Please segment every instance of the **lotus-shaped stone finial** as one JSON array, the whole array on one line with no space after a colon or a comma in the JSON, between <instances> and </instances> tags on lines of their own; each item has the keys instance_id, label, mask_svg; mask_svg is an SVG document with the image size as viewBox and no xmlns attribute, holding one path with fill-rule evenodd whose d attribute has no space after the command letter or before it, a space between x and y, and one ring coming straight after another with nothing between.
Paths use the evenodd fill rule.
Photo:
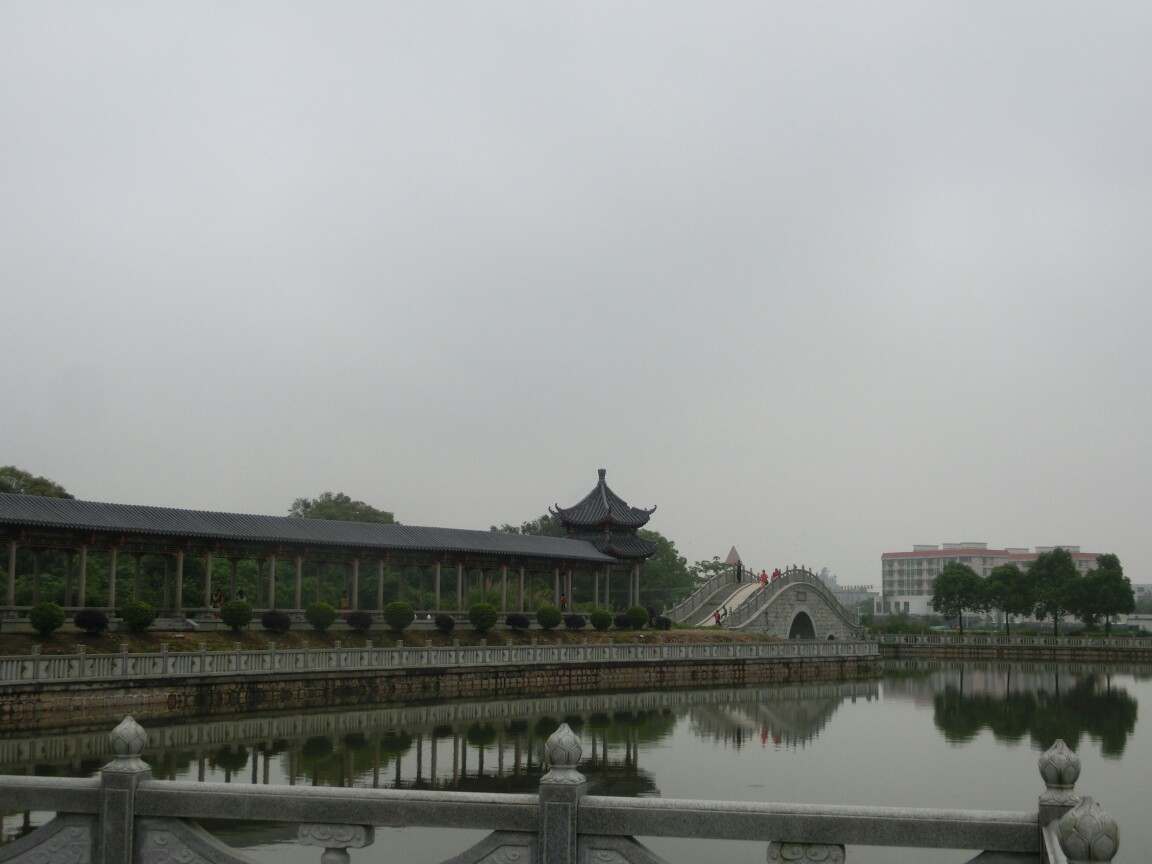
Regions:
<instances>
[{"instance_id":1,"label":"lotus-shaped stone finial","mask_svg":"<svg viewBox=\"0 0 1152 864\"><path fill-rule=\"evenodd\" d=\"M127 772L150 771L149 766L139 757L148 741L147 732L135 720L130 713L110 732L110 741L115 760L104 769L117 772Z\"/></svg>"},{"instance_id":2,"label":"lotus-shaped stone finial","mask_svg":"<svg viewBox=\"0 0 1152 864\"><path fill-rule=\"evenodd\" d=\"M1058 739L1038 760L1040 774L1047 787L1046 791L1040 796L1040 804L1069 807L1074 806L1079 800L1073 789L1079 777L1081 768L1080 760L1076 753L1067 747L1062 739Z\"/></svg>"},{"instance_id":3,"label":"lotus-shaped stone finial","mask_svg":"<svg viewBox=\"0 0 1152 864\"><path fill-rule=\"evenodd\" d=\"M1058 829L1061 844L1070 864L1095 864L1099 862L1110 862L1119 850L1118 824L1105 813L1098 803L1091 796L1086 796L1060 819Z\"/></svg>"},{"instance_id":4,"label":"lotus-shaped stone finial","mask_svg":"<svg viewBox=\"0 0 1152 864\"><path fill-rule=\"evenodd\" d=\"M584 777L575 769L582 757L582 749L579 738L565 722L545 742L545 759L550 768L549 772L542 778L541 782L574 784L584 782Z\"/></svg>"}]
</instances>

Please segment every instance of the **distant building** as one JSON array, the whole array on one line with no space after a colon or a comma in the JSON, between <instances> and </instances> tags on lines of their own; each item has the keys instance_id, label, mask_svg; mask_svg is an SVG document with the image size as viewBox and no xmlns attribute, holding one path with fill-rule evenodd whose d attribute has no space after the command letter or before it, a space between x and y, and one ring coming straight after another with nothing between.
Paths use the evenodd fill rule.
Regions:
<instances>
[{"instance_id":1,"label":"distant building","mask_svg":"<svg viewBox=\"0 0 1152 864\"><path fill-rule=\"evenodd\" d=\"M938 545L915 545L911 552L886 552L881 555L882 570L880 611L885 614L904 612L915 615L933 614L930 604L934 579L949 562L958 561L967 565L984 578L997 566L1013 563L1024 570L1041 554L1052 551L1056 546L1037 547L1033 550L1017 547L990 549L983 542L963 542ZM1071 555L1079 572L1083 574L1094 567L1099 553L1081 552L1079 546L1061 545Z\"/></svg>"},{"instance_id":2,"label":"distant building","mask_svg":"<svg viewBox=\"0 0 1152 864\"><path fill-rule=\"evenodd\" d=\"M824 566L817 576L829 589L844 607L859 612L874 612L879 606L880 594L870 585L839 585L836 575L830 572L828 568Z\"/></svg>"}]
</instances>

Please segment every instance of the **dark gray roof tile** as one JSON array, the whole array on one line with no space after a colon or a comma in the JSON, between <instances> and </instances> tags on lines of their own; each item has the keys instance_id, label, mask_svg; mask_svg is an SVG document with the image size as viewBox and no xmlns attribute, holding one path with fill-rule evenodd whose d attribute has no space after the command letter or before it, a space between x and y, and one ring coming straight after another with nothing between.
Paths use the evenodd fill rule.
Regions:
<instances>
[{"instance_id":1,"label":"dark gray roof tile","mask_svg":"<svg viewBox=\"0 0 1152 864\"><path fill-rule=\"evenodd\" d=\"M513 534L492 531L335 521L107 503L0 493L0 526L53 528L123 535L159 535L214 541L238 541L348 547L443 554L469 554L569 560L601 564L615 560L585 541L577 539Z\"/></svg>"}]
</instances>

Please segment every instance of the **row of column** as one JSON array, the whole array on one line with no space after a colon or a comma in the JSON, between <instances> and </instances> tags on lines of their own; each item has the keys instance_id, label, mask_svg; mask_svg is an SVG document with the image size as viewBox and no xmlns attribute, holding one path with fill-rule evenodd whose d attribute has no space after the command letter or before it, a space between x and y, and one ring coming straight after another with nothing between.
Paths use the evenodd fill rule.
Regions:
<instances>
[{"instance_id":1,"label":"row of column","mask_svg":"<svg viewBox=\"0 0 1152 864\"><path fill-rule=\"evenodd\" d=\"M553 568L554 604L566 611L575 605L573 569ZM175 563L173 608L176 615L183 613L184 550L174 552ZM6 606L15 606L17 541L8 541ZM593 572L593 605L601 606L601 580L603 580L603 605L610 605L611 569L606 567L601 571ZM86 602L88 545L78 547L79 559L77 607L84 607ZM204 552L203 603L204 608L212 606L214 553ZM117 606L116 579L119 548L109 547L108 608ZM348 608L355 610L358 606L360 579L360 559L352 559ZM526 569L522 566L514 570L515 612L524 612ZM639 566L634 564L627 574L626 605L639 604ZM277 555L268 555L267 594L269 608L275 608L277 569ZM294 609L302 609L303 556L297 555L295 561ZM463 611L465 583L464 564L458 561L455 566L456 610ZM442 609L443 564L437 561L434 565L434 612ZM377 612L384 608L384 559L375 562ZM500 611L508 613L508 565L500 567ZM142 553L134 553L135 565L133 580L133 599L138 599ZM230 598L237 598L240 594L237 587L237 558L228 558L231 563ZM34 586L39 587L39 555L34 557ZM317 562L317 600L320 592L320 567L323 562ZM405 595L404 573L401 569L399 595ZM264 561L257 559L257 581L261 578ZM165 590L168 584L168 561L165 555ZM421 606L423 602L423 568L421 568ZM38 589L33 595L38 600Z\"/></svg>"}]
</instances>

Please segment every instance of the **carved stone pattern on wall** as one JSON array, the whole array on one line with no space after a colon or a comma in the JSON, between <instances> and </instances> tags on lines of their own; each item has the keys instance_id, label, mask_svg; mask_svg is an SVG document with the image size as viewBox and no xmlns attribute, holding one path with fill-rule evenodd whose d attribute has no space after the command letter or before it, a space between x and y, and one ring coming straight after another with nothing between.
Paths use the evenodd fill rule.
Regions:
<instances>
[{"instance_id":1,"label":"carved stone pattern on wall","mask_svg":"<svg viewBox=\"0 0 1152 864\"><path fill-rule=\"evenodd\" d=\"M581 836L578 845L577 864L668 864L662 858L640 843L631 838L621 837L597 836Z\"/></svg>"},{"instance_id":2,"label":"carved stone pattern on wall","mask_svg":"<svg viewBox=\"0 0 1152 864\"><path fill-rule=\"evenodd\" d=\"M251 864L252 859L219 840L195 822L186 820L150 817L137 820L137 837L135 861L147 864Z\"/></svg>"},{"instance_id":3,"label":"carved stone pattern on wall","mask_svg":"<svg viewBox=\"0 0 1152 864\"><path fill-rule=\"evenodd\" d=\"M523 832L495 831L463 852L449 859L441 864L534 864L536 842L535 835Z\"/></svg>"},{"instance_id":4,"label":"carved stone pattern on wall","mask_svg":"<svg viewBox=\"0 0 1152 864\"><path fill-rule=\"evenodd\" d=\"M29 834L10 843L0 851L5 853L4 858L11 864L90 864L94 838L94 821L91 817L63 816L56 818Z\"/></svg>"},{"instance_id":5,"label":"carved stone pattern on wall","mask_svg":"<svg viewBox=\"0 0 1152 864\"><path fill-rule=\"evenodd\" d=\"M770 844L768 849L767 860L773 864L777 862L787 862L787 864L816 864L842 864L845 860L845 849L844 845L824 844L789 843L776 841Z\"/></svg>"},{"instance_id":6,"label":"carved stone pattern on wall","mask_svg":"<svg viewBox=\"0 0 1152 864\"><path fill-rule=\"evenodd\" d=\"M303 845L316 846L327 848L362 848L374 843L374 828L370 826L332 823L307 823L298 826L298 842Z\"/></svg>"}]
</instances>

